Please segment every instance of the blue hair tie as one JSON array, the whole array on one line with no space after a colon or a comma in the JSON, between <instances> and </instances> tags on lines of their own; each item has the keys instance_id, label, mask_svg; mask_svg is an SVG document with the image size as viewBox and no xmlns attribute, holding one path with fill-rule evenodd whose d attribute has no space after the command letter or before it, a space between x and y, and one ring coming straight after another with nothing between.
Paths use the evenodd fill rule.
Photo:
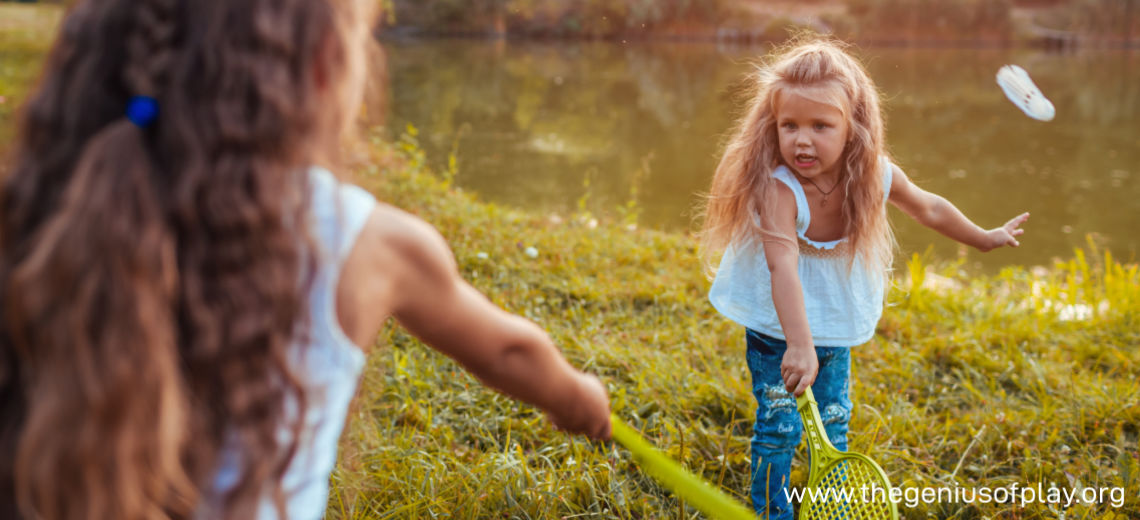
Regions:
<instances>
[{"instance_id":1,"label":"blue hair tie","mask_svg":"<svg viewBox=\"0 0 1140 520\"><path fill-rule=\"evenodd\" d=\"M137 126L141 128L146 128L152 124L158 116L159 108L157 100L152 97L146 96L134 96L129 102L126 113L128 119Z\"/></svg>"}]
</instances>

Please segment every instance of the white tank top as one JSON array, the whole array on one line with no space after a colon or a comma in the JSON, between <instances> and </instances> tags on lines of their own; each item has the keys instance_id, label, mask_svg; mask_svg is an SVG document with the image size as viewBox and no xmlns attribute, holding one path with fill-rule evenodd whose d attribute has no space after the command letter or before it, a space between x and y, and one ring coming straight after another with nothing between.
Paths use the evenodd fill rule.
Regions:
<instances>
[{"instance_id":1,"label":"white tank top","mask_svg":"<svg viewBox=\"0 0 1140 520\"><path fill-rule=\"evenodd\" d=\"M338 440L365 361L365 356L340 327L336 312L336 288L342 266L377 202L373 196L359 187L341 183L327 170L314 168L309 171L311 190L311 228L319 249L320 258L308 301L310 317L310 338L307 345L298 345L292 362L303 384L307 403L302 429L296 452L284 476L282 484L289 520L311 520L323 517L326 508L330 475L336 463ZM222 496L238 482L241 452L231 444L223 449L213 491L209 490L197 515L198 519L217 518ZM257 519L277 519L278 515L268 488L259 501ZM292 433L284 426L278 434L283 443L290 439ZM296 410L289 401L286 407L286 417L295 417Z\"/></svg>"},{"instance_id":2,"label":"white tank top","mask_svg":"<svg viewBox=\"0 0 1140 520\"><path fill-rule=\"evenodd\" d=\"M867 269L858 254L848 273L848 256L836 250L846 239L824 242L813 241L805 236L811 216L804 190L791 171L781 164L772 175L793 190L796 202L796 229L800 244L798 267L807 319L815 346L848 347L859 345L871 339L882 312L884 291L887 279L883 271ZM771 276L761 243L753 245L732 244L725 251L709 294L709 300L720 313L738 324L775 338L786 339L779 321L772 298ZM884 212L892 180L892 164L884 157L880 162L883 173L884 191Z\"/></svg>"}]
</instances>

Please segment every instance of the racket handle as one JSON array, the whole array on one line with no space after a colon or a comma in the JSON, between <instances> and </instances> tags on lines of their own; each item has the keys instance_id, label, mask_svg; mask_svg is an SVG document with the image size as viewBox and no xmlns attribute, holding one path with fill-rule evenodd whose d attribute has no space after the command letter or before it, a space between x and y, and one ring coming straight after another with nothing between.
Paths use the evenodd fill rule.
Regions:
<instances>
[{"instance_id":1,"label":"racket handle","mask_svg":"<svg viewBox=\"0 0 1140 520\"><path fill-rule=\"evenodd\" d=\"M822 436L826 438L822 431L823 430L822 421L818 411L818 404L809 385L800 396L796 397L797 407L802 419L805 431L810 440L813 436Z\"/></svg>"},{"instance_id":2,"label":"racket handle","mask_svg":"<svg viewBox=\"0 0 1140 520\"><path fill-rule=\"evenodd\" d=\"M611 415L612 431L612 438L632 453L634 460L640 467L677 496L712 519L719 520L757 520L756 516L737 501L697 476L687 471L677 462L664 453L651 446L637 431L628 426L615 415Z\"/></svg>"},{"instance_id":3,"label":"racket handle","mask_svg":"<svg viewBox=\"0 0 1140 520\"><path fill-rule=\"evenodd\" d=\"M828 437L818 409L818 404L810 387L807 387L800 396L796 397L797 407L802 419L804 430L804 436L811 448L812 466L813 473L831 460L839 451L833 446Z\"/></svg>"},{"instance_id":4,"label":"racket handle","mask_svg":"<svg viewBox=\"0 0 1140 520\"><path fill-rule=\"evenodd\" d=\"M811 387L809 385L800 396L796 397L797 408L803 415L805 407L818 407L818 403L814 397Z\"/></svg>"}]
</instances>

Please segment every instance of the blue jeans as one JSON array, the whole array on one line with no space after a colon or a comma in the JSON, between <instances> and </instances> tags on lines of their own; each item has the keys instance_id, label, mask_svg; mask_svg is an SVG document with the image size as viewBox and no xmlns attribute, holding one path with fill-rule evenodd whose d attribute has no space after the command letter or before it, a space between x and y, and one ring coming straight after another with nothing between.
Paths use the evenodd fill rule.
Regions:
<instances>
[{"instance_id":1,"label":"blue jeans","mask_svg":"<svg viewBox=\"0 0 1140 520\"><path fill-rule=\"evenodd\" d=\"M787 347L786 342L746 328L747 360L752 379L752 390L758 405L751 443L751 496L755 511L763 518L774 520L792 520L793 512L787 493L792 461L795 451L801 440L803 426L797 410L795 397L786 391L780 372L782 358ZM849 397L850 349L846 347L817 347L816 352L819 362L819 373L812 387L829 440L839 450L846 451L848 426L852 405Z\"/></svg>"}]
</instances>

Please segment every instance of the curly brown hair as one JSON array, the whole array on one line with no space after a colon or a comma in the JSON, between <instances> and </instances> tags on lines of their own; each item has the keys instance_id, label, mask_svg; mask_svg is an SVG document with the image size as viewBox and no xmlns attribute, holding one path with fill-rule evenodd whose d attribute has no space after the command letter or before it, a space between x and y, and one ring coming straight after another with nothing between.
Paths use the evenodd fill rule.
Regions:
<instances>
[{"instance_id":1,"label":"curly brown hair","mask_svg":"<svg viewBox=\"0 0 1140 520\"><path fill-rule=\"evenodd\" d=\"M67 13L38 87L22 109L11 165L0 190L0 516L50 519L159 519L191 517L214 475L223 442L236 442L243 454L242 479L223 501L227 517L248 517L267 484L284 517L280 480L297 446L279 441L286 418L286 401L305 402L299 379L290 369L290 349L305 330L305 298L314 272L315 244L304 225L308 212L306 167L321 159L329 141L329 96L314 68L337 74L347 69L366 9L352 0L82 0ZM161 113L153 125L141 129L123 116L130 98L141 95L158 99Z\"/></svg>"}]
</instances>

